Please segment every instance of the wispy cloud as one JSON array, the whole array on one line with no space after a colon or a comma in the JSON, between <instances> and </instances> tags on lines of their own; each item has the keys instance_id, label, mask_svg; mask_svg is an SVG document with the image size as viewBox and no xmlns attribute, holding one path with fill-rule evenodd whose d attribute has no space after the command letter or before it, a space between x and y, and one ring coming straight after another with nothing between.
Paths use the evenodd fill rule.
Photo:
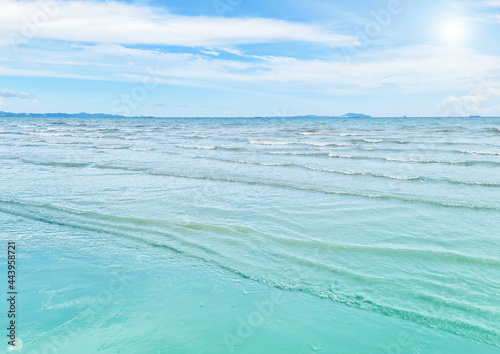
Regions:
<instances>
[{"instance_id":1,"label":"wispy cloud","mask_svg":"<svg viewBox=\"0 0 500 354\"><path fill-rule=\"evenodd\" d=\"M298 23L275 19L259 18L228 18L200 16L182 16L170 14L165 10L141 5L120 3L112 1L101 2L79 1L57 1L53 16L38 27L36 38L83 42L125 44L141 44L195 47L228 46L245 44L281 42L285 41L319 43L330 47L351 46L357 43L355 37L336 33L330 29L319 25ZM0 31L22 36L30 31L30 21L26 21L44 9L42 1L34 1L0 0L2 10L0 14Z\"/></svg>"},{"instance_id":2,"label":"wispy cloud","mask_svg":"<svg viewBox=\"0 0 500 354\"><path fill-rule=\"evenodd\" d=\"M127 48L121 45L100 44L71 46L73 50L57 50L33 49L25 51L24 56L25 63L20 63L18 68L10 62L10 69L0 66L0 75L41 76L74 78L77 71L79 78L94 80L123 81L141 82L147 74L145 68L155 68L155 78L162 83L207 86L232 84L246 87L250 85L272 87L283 91L304 90L311 92L338 93L362 93L373 89L390 88L410 92L424 92L444 90L469 90L477 78L500 73L500 56L480 54L468 49L431 46L413 46L368 53L354 62L347 62L340 57L333 59L301 59L290 57L244 55L244 60L220 58L209 53L166 53L158 51Z\"/></svg>"},{"instance_id":3,"label":"wispy cloud","mask_svg":"<svg viewBox=\"0 0 500 354\"><path fill-rule=\"evenodd\" d=\"M34 97L34 95L29 93L23 92L17 92L9 90L0 91L0 97L5 98L13 98L28 99Z\"/></svg>"},{"instance_id":4,"label":"wispy cloud","mask_svg":"<svg viewBox=\"0 0 500 354\"><path fill-rule=\"evenodd\" d=\"M219 52L215 51L205 50L201 50L201 52L208 55L219 56L220 54Z\"/></svg>"}]
</instances>

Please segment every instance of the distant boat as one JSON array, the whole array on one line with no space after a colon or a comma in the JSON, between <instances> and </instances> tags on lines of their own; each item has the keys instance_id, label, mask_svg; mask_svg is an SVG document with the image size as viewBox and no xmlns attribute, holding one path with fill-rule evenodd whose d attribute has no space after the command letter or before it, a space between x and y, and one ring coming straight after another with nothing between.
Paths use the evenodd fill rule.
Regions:
<instances>
[{"instance_id":1,"label":"distant boat","mask_svg":"<svg viewBox=\"0 0 500 354\"><path fill-rule=\"evenodd\" d=\"M479 118L482 116L478 115L470 115L470 118Z\"/></svg>"}]
</instances>

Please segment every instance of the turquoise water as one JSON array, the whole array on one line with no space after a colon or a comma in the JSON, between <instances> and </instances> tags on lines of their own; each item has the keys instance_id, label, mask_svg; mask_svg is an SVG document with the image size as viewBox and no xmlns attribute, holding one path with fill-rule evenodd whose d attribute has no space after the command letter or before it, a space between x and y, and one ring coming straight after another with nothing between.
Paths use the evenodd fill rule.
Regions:
<instances>
[{"instance_id":1,"label":"turquoise water","mask_svg":"<svg viewBox=\"0 0 500 354\"><path fill-rule=\"evenodd\" d=\"M445 118L303 119L37 119L0 118L0 239L18 242L18 331L23 353L374 353L499 353L500 347L500 118L468 119ZM6 275L1 288L6 292Z\"/></svg>"}]
</instances>

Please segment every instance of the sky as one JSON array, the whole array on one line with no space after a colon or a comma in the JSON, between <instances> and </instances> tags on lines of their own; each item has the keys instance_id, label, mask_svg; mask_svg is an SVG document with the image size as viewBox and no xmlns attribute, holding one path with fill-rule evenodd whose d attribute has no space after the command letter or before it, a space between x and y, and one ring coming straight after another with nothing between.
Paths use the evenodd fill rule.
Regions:
<instances>
[{"instance_id":1,"label":"sky","mask_svg":"<svg viewBox=\"0 0 500 354\"><path fill-rule=\"evenodd\" d=\"M369 114L373 116L500 116L500 0L189 0L86 1L64 0L27 1L23 0L0 0L0 110L11 112L80 112L171 117L232 117L316 115L336 116L349 112Z\"/></svg>"}]
</instances>

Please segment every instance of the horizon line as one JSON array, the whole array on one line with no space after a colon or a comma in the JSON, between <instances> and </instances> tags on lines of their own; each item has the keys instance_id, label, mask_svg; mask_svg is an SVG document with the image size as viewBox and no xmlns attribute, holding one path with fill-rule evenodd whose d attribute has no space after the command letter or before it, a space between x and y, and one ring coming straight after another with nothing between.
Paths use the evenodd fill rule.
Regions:
<instances>
[{"instance_id":1,"label":"horizon line","mask_svg":"<svg viewBox=\"0 0 500 354\"><path fill-rule=\"evenodd\" d=\"M106 113L92 113L84 112L74 113L56 112L58 113L50 112L46 113L10 112L0 111L0 113L5 113L0 118L20 118L15 115L34 115L31 117L28 116L24 118L63 118L61 117L51 117L51 115L58 115L75 116L76 119L78 115L88 115L94 117L86 117L89 118L238 118L249 119L278 118L351 118L355 119L364 118L500 118L500 116L483 116L479 115L461 116L403 116L399 115L391 116L373 116L362 114L365 117L353 117L338 115L322 115L314 114L278 116L155 116L147 115L127 116L117 115ZM40 115L44 115L46 117L40 117ZM12 117L8 115L12 113Z\"/></svg>"}]
</instances>

